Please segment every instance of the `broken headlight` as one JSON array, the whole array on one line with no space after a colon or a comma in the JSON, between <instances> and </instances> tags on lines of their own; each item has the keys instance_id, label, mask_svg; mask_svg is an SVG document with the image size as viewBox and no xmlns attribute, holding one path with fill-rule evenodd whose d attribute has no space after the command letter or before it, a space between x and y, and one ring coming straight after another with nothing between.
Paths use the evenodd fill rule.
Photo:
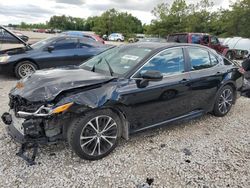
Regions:
<instances>
[{"instance_id":1,"label":"broken headlight","mask_svg":"<svg viewBox=\"0 0 250 188\"><path fill-rule=\"evenodd\" d=\"M47 106L49 107L42 105L44 106L41 106L38 110L33 113L21 111L16 112L22 117L33 116L39 117L43 117L55 114L57 114L67 111L73 104L73 102L69 102L71 103L67 103L59 106L53 107L55 106Z\"/></svg>"}]
</instances>

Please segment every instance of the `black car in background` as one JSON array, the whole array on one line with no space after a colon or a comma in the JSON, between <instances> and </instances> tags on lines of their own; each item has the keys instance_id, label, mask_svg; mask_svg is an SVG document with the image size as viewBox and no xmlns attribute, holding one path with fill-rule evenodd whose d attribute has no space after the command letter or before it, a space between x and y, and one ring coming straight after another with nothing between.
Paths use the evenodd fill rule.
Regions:
<instances>
[{"instance_id":1,"label":"black car in background","mask_svg":"<svg viewBox=\"0 0 250 188\"><path fill-rule=\"evenodd\" d=\"M8 32L0 28L0 43L20 43L20 41ZM24 41L27 42L29 39L29 37L25 35L22 34L22 33L15 31L13 31L13 33Z\"/></svg>"},{"instance_id":2,"label":"black car in background","mask_svg":"<svg viewBox=\"0 0 250 188\"><path fill-rule=\"evenodd\" d=\"M128 140L130 134L179 120L194 118L209 112L217 116L225 116L236 101L237 95L243 84L243 77L236 65L209 48L200 45L171 43L135 43L128 45L114 47L94 57L78 67L53 69L44 71L38 71L22 80L10 91L10 111L5 113L2 117L11 136L19 142L24 144L31 143L48 143L63 140L67 141L73 150L79 157L90 160L96 160L107 156L116 146L121 136Z\"/></svg>"},{"instance_id":3,"label":"black car in background","mask_svg":"<svg viewBox=\"0 0 250 188\"><path fill-rule=\"evenodd\" d=\"M55 67L73 65L78 65L84 61L102 52L111 47L112 46L105 45L85 37L69 36L61 35L45 39L34 44L30 45L26 43L18 37L12 33L5 29L6 32L13 36L17 39L24 44L24 47L14 48L0 51L0 71L7 73L14 73L17 78L22 78L34 72L35 70L48 68Z\"/></svg>"}]
</instances>

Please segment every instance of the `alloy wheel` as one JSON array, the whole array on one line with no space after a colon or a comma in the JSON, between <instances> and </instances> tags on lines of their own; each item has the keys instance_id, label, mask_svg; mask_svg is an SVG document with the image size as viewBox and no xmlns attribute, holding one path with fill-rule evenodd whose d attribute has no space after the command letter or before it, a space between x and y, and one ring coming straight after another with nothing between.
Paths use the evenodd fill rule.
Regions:
<instances>
[{"instance_id":1,"label":"alloy wheel","mask_svg":"<svg viewBox=\"0 0 250 188\"><path fill-rule=\"evenodd\" d=\"M26 63L23 64L19 66L21 67L18 68L18 72L20 76L21 77L23 78L33 73L33 71L34 73L36 69L32 64Z\"/></svg>"},{"instance_id":2,"label":"alloy wheel","mask_svg":"<svg viewBox=\"0 0 250 188\"><path fill-rule=\"evenodd\" d=\"M233 94L231 90L229 89L225 89L220 96L218 105L219 109L219 110L222 114L226 114L230 109L233 103Z\"/></svg>"},{"instance_id":3,"label":"alloy wheel","mask_svg":"<svg viewBox=\"0 0 250 188\"><path fill-rule=\"evenodd\" d=\"M80 144L83 151L87 154L91 156L98 156L103 154L109 151L115 143L118 137L118 133L117 124L114 119L113 120L110 116L102 115L94 118L87 122L88 123L84 126L80 135Z\"/></svg>"}]
</instances>

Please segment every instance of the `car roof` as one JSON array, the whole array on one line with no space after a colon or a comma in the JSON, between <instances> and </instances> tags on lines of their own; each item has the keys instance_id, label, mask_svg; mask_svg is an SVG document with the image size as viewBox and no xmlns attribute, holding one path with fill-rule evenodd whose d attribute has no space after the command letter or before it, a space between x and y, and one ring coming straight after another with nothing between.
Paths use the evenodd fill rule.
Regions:
<instances>
[{"instance_id":1,"label":"car roof","mask_svg":"<svg viewBox=\"0 0 250 188\"><path fill-rule=\"evenodd\" d=\"M71 35L78 34L88 36L95 36L95 34L93 33L89 33L82 31L66 31L61 34L67 34Z\"/></svg>"},{"instance_id":2,"label":"car roof","mask_svg":"<svg viewBox=\"0 0 250 188\"><path fill-rule=\"evenodd\" d=\"M71 35L66 35L62 34L54 37L55 39L64 38L70 37L71 38L75 38L79 39L86 38L85 36L81 36Z\"/></svg>"},{"instance_id":3,"label":"car roof","mask_svg":"<svg viewBox=\"0 0 250 188\"><path fill-rule=\"evenodd\" d=\"M55 41L58 40L68 38L83 39L84 39L83 42L87 44L96 45L94 46L99 46L102 44L94 40L90 39L89 38L85 36L81 36L71 35L59 34L61 35L54 36L50 38Z\"/></svg>"},{"instance_id":4,"label":"car roof","mask_svg":"<svg viewBox=\"0 0 250 188\"><path fill-rule=\"evenodd\" d=\"M141 43L137 43L127 44L127 46L142 47L148 48L154 50L165 48L176 47L183 47L187 46L196 47L205 48L211 50L211 49L205 46L197 44L187 43L182 43L166 42L165 43L159 42L139 42Z\"/></svg>"},{"instance_id":5,"label":"car roof","mask_svg":"<svg viewBox=\"0 0 250 188\"><path fill-rule=\"evenodd\" d=\"M196 32L198 33L194 32L185 32L183 33L175 33L169 34L169 36L176 35L186 35L191 34L204 35L211 35L207 33L202 33Z\"/></svg>"}]
</instances>

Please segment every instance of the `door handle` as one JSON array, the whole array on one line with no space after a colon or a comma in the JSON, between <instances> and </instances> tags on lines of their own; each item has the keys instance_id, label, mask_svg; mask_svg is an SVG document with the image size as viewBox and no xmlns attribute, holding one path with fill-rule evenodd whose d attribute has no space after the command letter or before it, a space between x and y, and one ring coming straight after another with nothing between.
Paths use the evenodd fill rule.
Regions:
<instances>
[{"instance_id":1,"label":"door handle","mask_svg":"<svg viewBox=\"0 0 250 188\"><path fill-rule=\"evenodd\" d=\"M182 79L182 80L178 82L181 83L185 83L189 82L189 79L184 79L186 78Z\"/></svg>"}]
</instances>

